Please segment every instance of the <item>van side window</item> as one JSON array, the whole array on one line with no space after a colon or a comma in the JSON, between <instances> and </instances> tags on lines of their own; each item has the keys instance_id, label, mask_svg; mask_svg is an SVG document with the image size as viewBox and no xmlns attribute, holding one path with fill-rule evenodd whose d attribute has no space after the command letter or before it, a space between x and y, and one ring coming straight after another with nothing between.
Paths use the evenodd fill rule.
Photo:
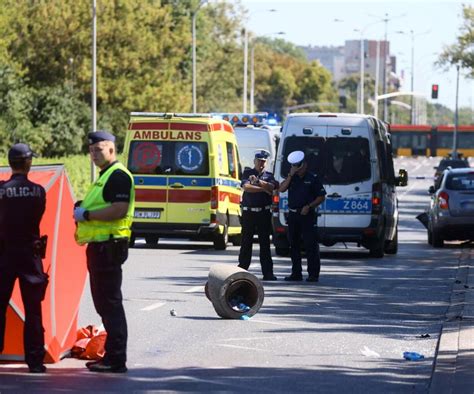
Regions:
<instances>
[{"instance_id":1,"label":"van side window","mask_svg":"<svg viewBox=\"0 0 474 394\"><path fill-rule=\"evenodd\" d=\"M324 149L325 155L325 170L324 183L331 184L345 184L359 182L369 179L371 175L371 166L369 150L369 144L367 138L349 138L339 137L337 138L329 138L326 142Z\"/></svg>"},{"instance_id":2,"label":"van side window","mask_svg":"<svg viewBox=\"0 0 474 394\"><path fill-rule=\"evenodd\" d=\"M385 182L389 180L389 175L388 160L387 156L388 154L386 150L386 146L383 141L378 141L376 142L377 154L379 168L381 180Z\"/></svg>"},{"instance_id":3,"label":"van side window","mask_svg":"<svg viewBox=\"0 0 474 394\"><path fill-rule=\"evenodd\" d=\"M236 159L234 153L234 146L231 142L226 142L227 160L228 165L227 174L234 178L238 178L237 174L237 170Z\"/></svg>"}]
</instances>

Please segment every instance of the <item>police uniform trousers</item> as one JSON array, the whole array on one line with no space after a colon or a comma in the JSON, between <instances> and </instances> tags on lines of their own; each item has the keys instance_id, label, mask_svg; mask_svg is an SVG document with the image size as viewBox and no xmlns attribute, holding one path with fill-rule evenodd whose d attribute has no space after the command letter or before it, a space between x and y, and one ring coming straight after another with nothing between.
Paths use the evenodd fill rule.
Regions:
<instances>
[{"instance_id":1,"label":"police uniform trousers","mask_svg":"<svg viewBox=\"0 0 474 394\"><path fill-rule=\"evenodd\" d=\"M25 319L23 335L25 355L25 361L30 367L43 364L43 360L45 355L44 340L44 330L42 322L42 313L41 302L43 299L48 281L47 276L43 270L41 258L34 254L32 242L20 243L6 241L0 253L0 351L4 350L4 342L6 323L6 312L16 279L19 279L20 290L25 312Z\"/></svg>"},{"instance_id":2,"label":"police uniform trousers","mask_svg":"<svg viewBox=\"0 0 474 394\"><path fill-rule=\"evenodd\" d=\"M109 241L103 242L92 242L88 244L86 252L92 298L97 313L101 316L102 322L107 333L104 361L110 365L123 365L126 361L126 351L128 334L125 313L122 302L122 294L121 290L122 280L122 265L125 260L116 260L110 256L107 248Z\"/></svg>"},{"instance_id":3,"label":"police uniform trousers","mask_svg":"<svg viewBox=\"0 0 474 394\"><path fill-rule=\"evenodd\" d=\"M320 264L319 245L317 241L317 228L315 225L315 215L314 211L310 211L307 215L301 215L298 209L296 213L290 210L288 217L288 235L290 246L290 252L292 263L292 275L297 276L302 276L301 242L302 238L307 258L307 271L309 276L319 277L320 269Z\"/></svg>"},{"instance_id":4,"label":"police uniform trousers","mask_svg":"<svg viewBox=\"0 0 474 394\"><path fill-rule=\"evenodd\" d=\"M241 223L242 229L242 239L239 257L239 267L248 270L251 262L253 240L254 234L258 234L259 246L260 246L259 255L261 266L263 276L273 276L273 264L270 247L271 221L271 213L270 209L263 209L262 211L256 212L248 210L243 210L242 213Z\"/></svg>"}]
</instances>

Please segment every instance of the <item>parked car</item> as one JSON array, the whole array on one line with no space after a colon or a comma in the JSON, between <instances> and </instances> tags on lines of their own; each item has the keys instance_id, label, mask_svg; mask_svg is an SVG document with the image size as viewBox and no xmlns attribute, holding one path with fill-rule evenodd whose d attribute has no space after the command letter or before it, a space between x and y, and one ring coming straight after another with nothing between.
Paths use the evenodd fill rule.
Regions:
<instances>
[{"instance_id":1,"label":"parked car","mask_svg":"<svg viewBox=\"0 0 474 394\"><path fill-rule=\"evenodd\" d=\"M428 235L428 243L436 247L442 247L445 240L474 240L474 169L468 168L447 168L441 175L439 183L439 187L432 186L428 189L432 196L428 213L428 221L427 225Z\"/></svg>"},{"instance_id":2,"label":"parked car","mask_svg":"<svg viewBox=\"0 0 474 394\"><path fill-rule=\"evenodd\" d=\"M438 166L434 167L435 171L434 178L434 182L435 188L439 188L439 185L440 177L444 170L449 167L454 168L466 168L470 167L468 160L464 158L444 158L439 162Z\"/></svg>"}]
</instances>

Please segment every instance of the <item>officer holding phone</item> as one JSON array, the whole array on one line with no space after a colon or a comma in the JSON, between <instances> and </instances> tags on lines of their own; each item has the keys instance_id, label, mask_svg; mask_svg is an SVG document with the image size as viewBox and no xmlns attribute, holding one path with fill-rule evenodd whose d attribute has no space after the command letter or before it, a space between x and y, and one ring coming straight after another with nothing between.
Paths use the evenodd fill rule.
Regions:
<instances>
[{"instance_id":1,"label":"officer holding phone","mask_svg":"<svg viewBox=\"0 0 474 394\"><path fill-rule=\"evenodd\" d=\"M311 282L319 282L320 264L319 246L317 242L317 216L316 209L325 199L326 192L318 176L307 171L307 163L303 151L294 151L288 155L287 159L291 166L288 176L281 184L279 190L281 192L288 190L288 205L289 209L288 220L288 232L292 265L292 272L290 276L285 277L285 281L301 281L303 278L302 273L301 250L301 237L303 240L304 246L306 251L308 276L306 281Z\"/></svg>"},{"instance_id":2,"label":"officer holding phone","mask_svg":"<svg viewBox=\"0 0 474 394\"><path fill-rule=\"evenodd\" d=\"M78 225L76 231L76 241L80 244L88 244L86 251L92 297L96 311L101 316L107 335L105 346L105 355L103 359L86 363L87 368L94 372L101 372L122 373L126 372L127 323L122 302L122 265L128 257L128 244L131 233L131 226L134 209L134 192L133 177L124 165L117 161L116 157L115 136L105 131L96 131L88 134L90 156L95 165L101 169L98 179L91 186L83 201L78 202L74 210L74 217Z\"/></svg>"},{"instance_id":3,"label":"officer holding phone","mask_svg":"<svg viewBox=\"0 0 474 394\"><path fill-rule=\"evenodd\" d=\"M273 264L270 247L271 221L271 213L272 195L273 191L278 185L272 173L265 170L266 162L270 155L268 151L260 150L256 152L254 159L254 168L245 170L242 176L242 187L244 191L242 199L242 242L239 255L239 267L247 270L251 262L253 238L255 233L257 233L260 247L259 255L263 277L263 280L277 280L273 273Z\"/></svg>"}]
</instances>

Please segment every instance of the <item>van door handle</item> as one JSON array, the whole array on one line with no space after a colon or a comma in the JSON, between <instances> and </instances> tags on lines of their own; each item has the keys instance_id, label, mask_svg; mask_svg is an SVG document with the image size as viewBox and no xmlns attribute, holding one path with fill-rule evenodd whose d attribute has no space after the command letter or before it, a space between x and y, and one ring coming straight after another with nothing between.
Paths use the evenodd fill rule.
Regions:
<instances>
[{"instance_id":1,"label":"van door handle","mask_svg":"<svg viewBox=\"0 0 474 394\"><path fill-rule=\"evenodd\" d=\"M334 193L327 196L329 198L337 198L341 197L341 195L335 192Z\"/></svg>"},{"instance_id":2,"label":"van door handle","mask_svg":"<svg viewBox=\"0 0 474 394\"><path fill-rule=\"evenodd\" d=\"M171 184L170 187L173 188L184 188L184 185L180 183L176 182L178 183Z\"/></svg>"}]
</instances>

